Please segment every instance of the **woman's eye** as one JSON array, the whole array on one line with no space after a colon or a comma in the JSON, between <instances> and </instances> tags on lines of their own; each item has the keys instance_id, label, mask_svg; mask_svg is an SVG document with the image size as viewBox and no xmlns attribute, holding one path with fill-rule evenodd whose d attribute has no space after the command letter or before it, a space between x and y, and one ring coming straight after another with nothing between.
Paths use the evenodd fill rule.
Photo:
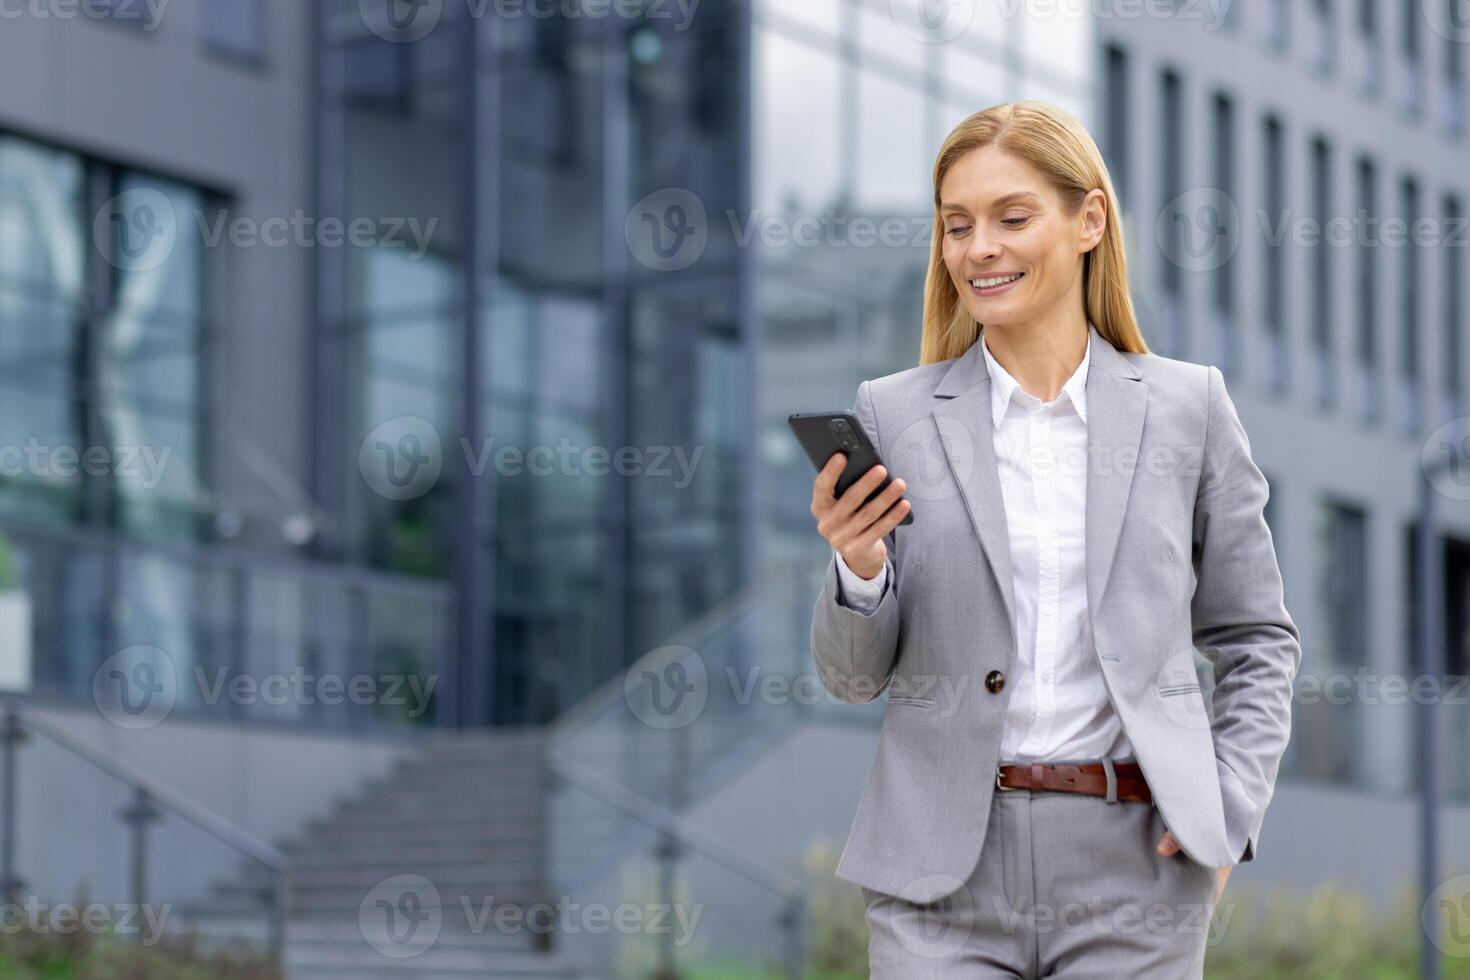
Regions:
<instances>
[{"instance_id":1,"label":"woman's eye","mask_svg":"<svg viewBox=\"0 0 1470 980\"><path fill-rule=\"evenodd\" d=\"M968 230L968 226L955 226L947 229L946 234L952 237L958 237L959 234Z\"/></svg>"},{"instance_id":2,"label":"woman's eye","mask_svg":"<svg viewBox=\"0 0 1470 980\"><path fill-rule=\"evenodd\" d=\"M1023 217L1017 218L1009 218L1003 220L1003 224L1013 227L1018 227L1026 223L1030 219Z\"/></svg>"}]
</instances>

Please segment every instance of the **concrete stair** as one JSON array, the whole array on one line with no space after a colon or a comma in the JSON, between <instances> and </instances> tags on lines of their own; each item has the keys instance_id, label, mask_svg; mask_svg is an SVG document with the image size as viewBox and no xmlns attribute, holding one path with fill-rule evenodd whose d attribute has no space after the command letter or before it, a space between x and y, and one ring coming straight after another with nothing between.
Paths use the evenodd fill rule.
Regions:
<instances>
[{"instance_id":1,"label":"concrete stair","mask_svg":"<svg viewBox=\"0 0 1470 980\"><path fill-rule=\"evenodd\" d=\"M555 937L545 935L545 913L530 923L525 913L535 904L558 905L546 886L546 778L539 730L440 737L310 825L300 838L281 845L289 861L290 880L284 956L288 980L408 980L519 980L592 977L549 949ZM267 931L261 903L273 879L265 869L253 864L227 880L217 881L206 900L177 909L180 920L203 936L263 942Z\"/></svg>"}]
</instances>

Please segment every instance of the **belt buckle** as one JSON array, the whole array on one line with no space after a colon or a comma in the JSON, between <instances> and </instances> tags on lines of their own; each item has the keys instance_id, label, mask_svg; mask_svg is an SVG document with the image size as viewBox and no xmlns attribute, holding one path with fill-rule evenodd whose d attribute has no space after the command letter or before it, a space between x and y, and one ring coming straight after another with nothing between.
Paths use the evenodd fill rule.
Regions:
<instances>
[{"instance_id":1,"label":"belt buckle","mask_svg":"<svg viewBox=\"0 0 1470 980\"><path fill-rule=\"evenodd\" d=\"M1016 787L1010 787L1002 784L1002 773L1000 765L997 766L995 782L998 790L1005 791L1013 791L1017 789Z\"/></svg>"}]
</instances>

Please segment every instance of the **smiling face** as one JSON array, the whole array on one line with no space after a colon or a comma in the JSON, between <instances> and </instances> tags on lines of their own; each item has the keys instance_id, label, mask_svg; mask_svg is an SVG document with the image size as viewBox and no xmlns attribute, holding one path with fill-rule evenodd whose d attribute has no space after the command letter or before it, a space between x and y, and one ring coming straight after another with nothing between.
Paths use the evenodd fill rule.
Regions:
<instances>
[{"instance_id":1,"label":"smiling face","mask_svg":"<svg viewBox=\"0 0 1470 980\"><path fill-rule=\"evenodd\" d=\"M1098 243L1104 231L1102 190L1090 190L1077 214L1069 214L1058 191L1029 164L991 144L971 151L951 165L940 186L941 217L944 225L943 258L952 281L972 319L982 324L1005 327L1042 321L1055 309L1082 307L1083 255Z\"/></svg>"}]
</instances>

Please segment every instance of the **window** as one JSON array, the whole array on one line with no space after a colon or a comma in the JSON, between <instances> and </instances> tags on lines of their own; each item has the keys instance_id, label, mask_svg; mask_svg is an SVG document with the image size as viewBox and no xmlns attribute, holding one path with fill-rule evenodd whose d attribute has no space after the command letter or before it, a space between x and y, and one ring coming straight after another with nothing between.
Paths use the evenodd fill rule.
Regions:
<instances>
[{"instance_id":1,"label":"window","mask_svg":"<svg viewBox=\"0 0 1470 980\"><path fill-rule=\"evenodd\" d=\"M1290 44L1290 0L1270 0L1270 5L1268 35L1268 42L1272 48L1278 51L1284 51Z\"/></svg>"},{"instance_id":2,"label":"window","mask_svg":"<svg viewBox=\"0 0 1470 980\"><path fill-rule=\"evenodd\" d=\"M1327 696L1332 690L1342 692L1342 678L1350 678L1359 668L1367 668L1369 615L1367 519L1363 509L1330 498L1319 505L1315 533L1316 618L1320 626L1317 639L1303 655L1312 662L1312 675L1316 680L1316 696L1302 699L1294 708L1291 762L1293 770L1312 778L1347 784L1367 782L1361 761L1366 730L1361 714L1361 700Z\"/></svg>"},{"instance_id":3,"label":"window","mask_svg":"<svg viewBox=\"0 0 1470 980\"><path fill-rule=\"evenodd\" d=\"M1117 45L1108 45L1106 52L1106 122L1104 130L1104 152L1121 208L1126 212L1131 200L1129 185L1129 160L1130 136L1129 115L1130 95L1128 54Z\"/></svg>"},{"instance_id":4,"label":"window","mask_svg":"<svg viewBox=\"0 0 1470 980\"><path fill-rule=\"evenodd\" d=\"M1463 248L1441 246L1438 251L1442 259L1441 290L1442 345L1441 360L1442 369L1441 380L1443 400L1441 419L1458 418L1462 413L1463 397L1462 384L1463 360L1461 339L1463 326L1461 313L1464 297L1461 277L1464 273L1462 262ZM1444 225L1451 235L1463 235L1463 230L1459 228L1462 216L1458 198L1447 194L1443 201Z\"/></svg>"},{"instance_id":5,"label":"window","mask_svg":"<svg viewBox=\"0 0 1470 980\"><path fill-rule=\"evenodd\" d=\"M86 442L86 407L76 365L85 345L82 313L85 303L85 167L78 157L0 136L0 446L25 447L34 439L43 448L77 447ZM32 470L8 468L0 478L0 515L23 519L67 522L80 517L87 488L83 470L38 465Z\"/></svg>"},{"instance_id":6,"label":"window","mask_svg":"<svg viewBox=\"0 0 1470 980\"><path fill-rule=\"evenodd\" d=\"M1313 6L1316 22L1316 48L1314 56L1314 67L1320 74L1329 75L1334 71L1336 58L1335 19L1332 0L1313 0Z\"/></svg>"},{"instance_id":7,"label":"window","mask_svg":"<svg viewBox=\"0 0 1470 980\"><path fill-rule=\"evenodd\" d=\"M1159 166L1161 203L1158 213L1169 214L1175 206L1175 199L1184 192L1184 169L1182 135L1184 131L1182 82L1175 72L1165 69L1160 78ZM1183 279L1180 261L1189 243L1183 237L1188 231L1181 221L1171 220L1167 226L1159 268L1161 300L1160 322L1165 338L1165 349L1168 356L1181 359L1185 354Z\"/></svg>"},{"instance_id":8,"label":"window","mask_svg":"<svg viewBox=\"0 0 1470 980\"><path fill-rule=\"evenodd\" d=\"M1358 381L1358 406L1360 418L1367 422L1376 420L1380 410L1377 365L1377 291L1376 245L1363 237L1356 243L1356 288L1357 341L1355 347L1356 370ZM1376 191L1376 169L1372 161L1365 157L1359 159L1357 167L1357 198L1369 221L1376 222L1378 207Z\"/></svg>"},{"instance_id":9,"label":"window","mask_svg":"<svg viewBox=\"0 0 1470 980\"><path fill-rule=\"evenodd\" d=\"M1236 334L1234 260L1232 255L1213 269L1212 288L1212 314L1215 345L1215 359L1227 377L1232 376L1239 368L1239 352ZM1225 200L1233 200L1235 196L1235 161L1234 105L1229 96L1221 93L1214 97L1212 119L1214 160L1213 165L1215 185Z\"/></svg>"},{"instance_id":10,"label":"window","mask_svg":"<svg viewBox=\"0 0 1470 980\"><path fill-rule=\"evenodd\" d=\"M1424 70L1422 60L1422 46L1419 19L1423 16L1420 4L1404 2L1400 6L1402 15L1401 26L1400 95L1401 107L1406 114L1416 115L1422 110L1424 99Z\"/></svg>"},{"instance_id":11,"label":"window","mask_svg":"<svg viewBox=\"0 0 1470 980\"><path fill-rule=\"evenodd\" d=\"M202 38L211 50L251 60L264 59L266 39L265 0L203 0L199 8Z\"/></svg>"},{"instance_id":12,"label":"window","mask_svg":"<svg viewBox=\"0 0 1470 980\"><path fill-rule=\"evenodd\" d=\"M1405 176L1400 185L1401 209L1405 232L1400 254L1399 301L1400 346L1399 351L1401 416L1404 432L1416 433L1422 423L1420 390L1419 257L1414 231L1419 211L1419 189L1414 178Z\"/></svg>"},{"instance_id":13,"label":"window","mask_svg":"<svg viewBox=\"0 0 1470 980\"><path fill-rule=\"evenodd\" d=\"M144 538L194 539L207 486L203 445L204 350L209 336L204 243L200 236L183 233L215 204L204 191L0 134L0 445L40 446L19 471L0 474L0 517L119 527Z\"/></svg>"},{"instance_id":14,"label":"window","mask_svg":"<svg viewBox=\"0 0 1470 980\"><path fill-rule=\"evenodd\" d=\"M1367 518L1363 509L1341 501L1329 500L1323 504L1320 516L1318 548L1319 622L1326 646L1322 652L1324 661L1338 667L1366 666L1368 645L1368 610L1371 600L1368 587Z\"/></svg>"},{"instance_id":15,"label":"window","mask_svg":"<svg viewBox=\"0 0 1470 980\"><path fill-rule=\"evenodd\" d=\"M1435 535L1439 561L1434 573L1441 578L1443 605L1440 611L1443 675L1454 677L1470 672L1470 542L1446 535ZM1403 634L1406 646L1406 660L1409 665L1419 664L1420 624L1420 605L1419 520L1408 521L1404 528L1404 552L1405 556Z\"/></svg>"},{"instance_id":16,"label":"window","mask_svg":"<svg viewBox=\"0 0 1470 980\"><path fill-rule=\"evenodd\" d=\"M1277 396L1285 394L1288 377L1288 347L1286 333L1286 303L1287 263L1290 252L1283 241L1273 245L1268 241L1261 253L1263 262L1262 279L1264 286L1262 298L1262 316L1267 336L1268 362L1268 389ZM1262 162L1265 208L1271 222L1279 222L1284 215L1285 201L1286 155L1281 120L1272 114L1264 119Z\"/></svg>"},{"instance_id":17,"label":"window","mask_svg":"<svg viewBox=\"0 0 1470 980\"><path fill-rule=\"evenodd\" d=\"M1465 40L1462 27L1460 32L1448 31L1444 40L1441 85L1441 124L1445 132L1453 136L1460 136L1464 130L1464 114L1465 104L1463 62L1463 48ZM1445 0L1450 6L1451 24L1462 24L1458 10L1459 0Z\"/></svg>"},{"instance_id":18,"label":"window","mask_svg":"<svg viewBox=\"0 0 1470 980\"><path fill-rule=\"evenodd\" d=\"M1377 94L1382 84L1383 62L1383 53L1380 41L1377 20L1378 0L1358 0L1355 35L1360 69L1360 89L1365 96L1372 96Z\"/></svg>"},{"instance_id":19,"label":"window","mask_svg":"<svg viewBox=\"0 0 1470 980\"><path fill-rule=\"evenodd\" d=\"M1332 262L1334 246L1328 242L1327 225L1333 216L1332 203L1333 199L1331 153L1325 138L1317 137L1311 143L1312 206L1319 232L1313 253L1311 276L1313 321L1312 340L1315 363L1316 400L1318 407L1328 410L1336 400L1334 364L1332 288Z\"/></svg>"}]
</instances>

